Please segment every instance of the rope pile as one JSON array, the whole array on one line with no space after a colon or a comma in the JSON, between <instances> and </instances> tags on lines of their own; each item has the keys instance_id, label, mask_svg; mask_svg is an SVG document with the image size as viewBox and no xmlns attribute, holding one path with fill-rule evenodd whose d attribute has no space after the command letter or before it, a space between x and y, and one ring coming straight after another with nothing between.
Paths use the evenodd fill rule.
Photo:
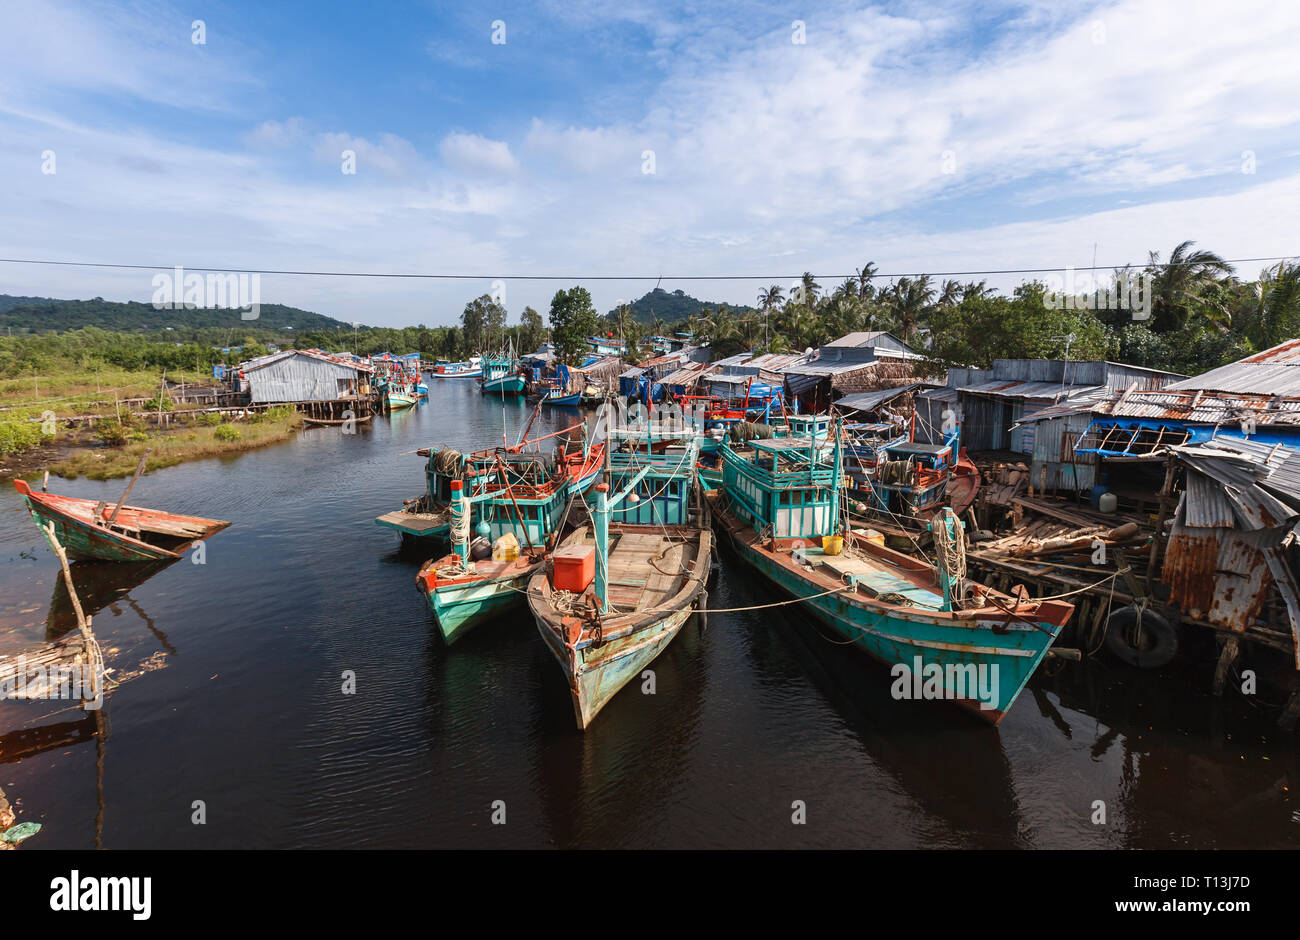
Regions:
<instances>
[{"instance_id":1,"label":"rope pile","mask_svg":"<svg viewBox=\"0 0 1300 940\"><path fill-rule=\"evenodd\" d=\"M729 431L732 442L740 442L756 439L772 439L774 431L770 426L756 422L740 421L732 425Z\"/></svg>"},{"instance_id":2,"label":"rope pile","mask_svg":"<svg viewBox=\"0 0 1300 940\"><path fill-rule=\"evenodd\" d=\"M433 458L435 471L444 476L451 477L458 477L463 473L464 459L462 453L450 448L445 448L436 452Z\"/></svg>"}]
</instances>

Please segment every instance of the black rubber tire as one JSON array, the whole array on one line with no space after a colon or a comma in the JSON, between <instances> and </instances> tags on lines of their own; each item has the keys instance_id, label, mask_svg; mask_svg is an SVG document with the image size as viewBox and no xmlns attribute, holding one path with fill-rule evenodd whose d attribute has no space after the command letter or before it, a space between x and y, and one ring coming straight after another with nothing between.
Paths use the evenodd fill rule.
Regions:
<instances>
[{"instance_id":1,"label":"black rubber tire","mask_svg":"<svg viewBox=\"0 0 1300 940\"><path fill-rule=\"evenodd\" d=\"M1149 609L1142 612L1142 647L1137 647L1133 642L1133 632L1138 622L1138 607L1127 606L1112 612L1107 621L1105 643L1110 652L1123 662L1145 669L1157 669L1166 665L1174 659L1178 650L1178 640L1176 630L1165 618Z\"/></svg>"}]
</instances>

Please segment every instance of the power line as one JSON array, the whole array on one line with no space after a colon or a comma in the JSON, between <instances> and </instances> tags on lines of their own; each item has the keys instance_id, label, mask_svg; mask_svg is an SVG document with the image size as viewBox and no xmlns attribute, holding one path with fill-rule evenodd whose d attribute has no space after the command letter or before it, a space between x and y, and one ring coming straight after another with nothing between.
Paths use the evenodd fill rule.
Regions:
<instances>
[{"instance_id":1,"label":"power line","mask_svg":"<svg viewBox=\"0 0 1300 940\"><path fill-rule=\"evenodd\" d=\"M165 265L111 263L34 259L0 258L0 263L85 267L107 269L171 271L178 267L196 273L249 274L302 276L445 280L514 280L583 282L588 281L738 281L742 280L765 281L800 280L802 274L788 275L590 275L586 276L566 275L439 274L433 273L296 270L231 267L194 267L170 264ZM1155 267L1164 268L1201 264L1197 261L1146 263L1139 264L1044 267L1035 268L895 273L873 273L872 278L960 277L1017 274L1037 274ZM1290 260L1298 255L1223 260L1229 265ZM859 278L858 271L850 274L823 274L814 276L829 279Z\"/></svg>"}]
</instances>

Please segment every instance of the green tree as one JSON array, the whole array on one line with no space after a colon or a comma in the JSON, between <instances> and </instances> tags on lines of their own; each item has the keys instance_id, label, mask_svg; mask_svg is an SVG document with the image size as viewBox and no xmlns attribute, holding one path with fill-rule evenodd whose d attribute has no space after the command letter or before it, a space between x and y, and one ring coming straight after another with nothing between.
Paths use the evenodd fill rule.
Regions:
<instances>
[{"instance_id":1,"label":"green tree","mask_svg":"<svg viewBox=\"0 0 1300 940\"><path fill-rule=\"evenodd\" d=\"M1232 269L1218 254L1204 250L1192 251L1194 241L1187 240L1175 247L1166 264L1160 264L1158 252L1150 252L1146 274L1149 279L1152 302L1151 330L1158 333L1185 329L1190 321L1199 319L1217 324L1231 318L1213 287L1219 279L1229 277Z\"/></svg>"},{"instance_id":2,"label":"green tree","mask_svg":"<svg viewBox=\"0 0 1300 940\"><path fill-rule=\"evenodd\" d=\"M559 359L566 364L575 365L580 362L587 350L586 339L598 330L599 319L588 291L579 285L567 290L559 290L552 299L549 316L553 337Z\"/></svg>"},{"instance_id":3,"label":"green tree","mask_svg":"<svg viewBox=\"0 0 1300 940\"><path fill-rule=\"evenodd\" d=\"M519 343L522 351L527 352L536 351L544 341L545 335L544 321L540 313L530 306L526 306L521 314L520 323Z\"/></svg>"}]
</instances>

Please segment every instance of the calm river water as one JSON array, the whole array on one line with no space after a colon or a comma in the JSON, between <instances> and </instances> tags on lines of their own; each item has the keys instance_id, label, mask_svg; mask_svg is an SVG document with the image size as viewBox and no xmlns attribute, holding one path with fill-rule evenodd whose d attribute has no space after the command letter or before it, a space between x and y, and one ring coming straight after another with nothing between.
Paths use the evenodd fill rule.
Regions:
<instances>
[{"instance_id":1,"label":"calm river water","mask_svg":"<svg viewBox=\"0 0 1300 940\"><path fill-rule=\"evenodd\" d=\"M331 427L301 431L293 441L235 457L177 466L140 478L131 502L234 522L207 543L205 565L185 560L152 572L125 565L79 567L78 587L121 686L107 701L107 738L97 741L94 720L52 703L0 702L0 786L24 819L45 827L23 849L103 847L1292 847L1300 845L1300 819L1289 796L1297 775L1296 743L1237 695L1216 700L1207 693L1211 664L1181 660L1161 674L1139 673L1104 657L1082 664L1048 664L996 730L953 708L893 701L888 670L827 640L796 608L709 616L706 627L691 621L656 665L657 695L629 686L583 735L575 730L565 683L524 609L476 629L450 649L443 645L413 579L423 557L400 552L394 535L372 521L422 489L422 458L406 452L441 441L466 449L501 441L503 419L513 440L528 409L483 398L471 383L431 380L433 401L348 436ZM8 485L0 498L0 655L49 639L72 626L57 561ZM714 608L743 607L780 599L724 550L709 596ZM52 480L52 491L115 501L125 481ZM545 430L577 419L574 413L543 415ZM806 825L792 825L792 802L806 804ZM492 804L506 804L506 825L491 824ZM356 694L341 692L346 670L356 672ZM1093 823L1097 800L1105 802L1106 823ZM201 799L207 823L191 822Z\"/></svg>"}]
</instances>

